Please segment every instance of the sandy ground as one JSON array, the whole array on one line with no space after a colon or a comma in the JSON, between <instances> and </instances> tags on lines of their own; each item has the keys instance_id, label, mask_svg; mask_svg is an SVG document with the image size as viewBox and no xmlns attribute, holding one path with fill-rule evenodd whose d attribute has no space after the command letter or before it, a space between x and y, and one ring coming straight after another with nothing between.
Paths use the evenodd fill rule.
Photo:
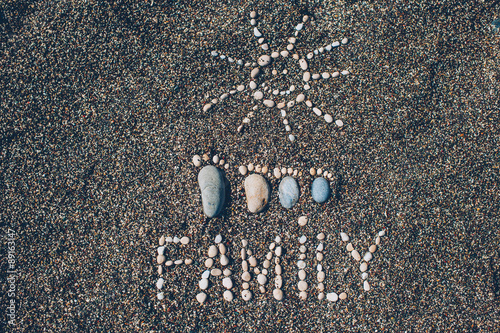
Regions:
<instances>
[{"instance_id":1,"label":"sandy ground","mask_svg":"<svg viewBox=\"0 0 500 333\"><path fill-rule=\"evenodd\" d=\"M279 1L275 2L213 1L152 1L8 1L0 5L1 209L2 231L15 230L15 297L7 296L11 283L2 283L1 319L7 332L225 332L442 331L494 331L499 329L499 129L499 36L492 33L489 24L500 12L499 1L447 1L445 6L423 1L329 2ZM318 106L344 121L343 129L320 120L302 104L289 111L297 141L290 143L278 111L260 108L242 134L235 130L254 104L250 93L244 93L203 113L203 104L248 78L250 68L239 70L209 56L214 48L243 59L255 59L263 53L253 37L249 19L251 9L259 12L260 26L270 44L282 48L305 12L313 18L296 45L299 53L348 36L350 44L310 62L313 71L350 68L351 76L316 83L308 93ZM238 295L231 305L223 302L220 278L210 290L206 305L200 306L195 300L206 250L218 233L223 233L232 258L237 258L241 238L250 239L260 255L277 234L286 239L284 302L275 302L271 289L247 303ZM363 294L357 271L332 237L326 272L341 272L327 283L328 288L345 288L351 292L347 302L318 302L312 293L306 302L297 298L294 238L303 234L313 237L320 230L331 236L345 229L360 245L368 244L383 227L389 231L370 271L373 290ZM323 206L312 202L309 190L313 177L300 177L301 199L292 210L282 209L277 199L278 180L270 178L274 196L266 213L251 216L246 209L242 178L235 167L248 163L304 169L320 167L333 171L336 195ZM225 173L231 185L230 201L222 217L208 220L203 217L193 154L220 154L231 166ZM165 301L157 301L155 252L160 235L188 235L192 240L181 255L193 256L195 264L168 270ZM7 238L2 243L2 272L9 270ZM8 324L7 306L15 299L15 325ZM298 228L297 217L306 214L311 218L307 227ZM240 270L235 259L235 290L241 290Z\"/></svg>"}]
</instances>

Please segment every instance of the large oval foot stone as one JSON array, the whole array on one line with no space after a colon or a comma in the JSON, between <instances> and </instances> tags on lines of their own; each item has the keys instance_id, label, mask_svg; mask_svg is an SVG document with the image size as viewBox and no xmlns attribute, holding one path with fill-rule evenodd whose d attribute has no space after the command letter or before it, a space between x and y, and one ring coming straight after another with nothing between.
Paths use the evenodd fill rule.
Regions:
<instances>
[{"instance_id":1,"label":"large oval foot stone","mask_svg":"<svg viewBox=\"0 0 500 333\"><path fill-rule=\"evenodd\" d=\"M311 189L312 196L315 202L319 203L323 203L327 201L331 193L330 187L328 182L325 178L321 177L319 177L314 180L312 184Z\"/></svg>"},{"instance_id":2,"label":"large oval foot stone","mask_svg":"<svg viewBox=\"0 0 500 333\"><path fill-rule=\"evenodd\" d=\"M293 207L297 202L299 198L299 187L295 179L291 177L287 176L281 182L279 186L279 198L281 205L285 208L289 209Z\"/></svg>"},{"instance_id":3,"label":"large oval foot stone","mask_svg":"<svg viewBox=\"0 0 500 333\"><path fill-rule=\"evenodd\" d=\"M205 215L210 218L217 216L222 210L225 200L225 186L223 176L220 170L213 166L210 165L205 167L199 172L198 179L202 197L203 210Z\"/></svg>"},{"instance_id":4,"label":"large oval foot stone","mask_svg":"<svg viewBox=\"0 0 500 333\"><path fill-rule=\"evenodd\" d=\"M264 177L260 175L256 174L252 174L245 179L245 191L247 202L248 208L251 213L258 213L264 210L267 205L269 201L270 195L270 189L268 184Z\"/></svg>"}]
</instances>

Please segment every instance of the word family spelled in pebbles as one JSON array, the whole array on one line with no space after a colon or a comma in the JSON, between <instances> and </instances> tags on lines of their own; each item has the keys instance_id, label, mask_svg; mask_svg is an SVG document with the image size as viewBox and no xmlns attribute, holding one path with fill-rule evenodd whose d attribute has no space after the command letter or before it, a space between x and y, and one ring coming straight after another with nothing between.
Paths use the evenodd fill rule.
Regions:
<instances>
[{"instance_id":1,"label":"word family spelled in pebbles","mask_svg":"<svg viewBox=\"0 0 500 333\"><path fill-rule=\"evenodd\" d=\"M296 263L297 275L299 279L297 286L299 299L304 300L308 299L309 285L306 281L307 277L306 267L309 266L306 253L315 253L317 283L316 288L319 292L316 297L320 301L326 297L327 301L334 302L348 298L347 292L337 290L328 292L325 287L335 275L327 276L328 272L323 267L328 261L324 253L325 246L333 246L327 242L327 235L320 233L316 236L317 244L312 244L314 237L309 243L307 236L303 235L298 238L298 242L294 244L286 244L282 241L280 236L276 236L275 241L269 245L269 251L264 257L257 256L264 249L252 249L249 241L245 239L241 240L240 258L241 262L241 271L236 268L230 252L234 253L234 257L238 257L237 250L238 245L236 241L223 243L221 234L216 236L212 245L205 252L207 256L193 259L199 263L204 262L204 270L198 283L199 292L196 296L196 300L203 305L207 301L209 290L217 278L222 280L222 286L226 289L223 293L223 299L230 303L234 298L235 276L241 280L241 298L246 302L251 301L256 290L262 294L266 294L268 282L274 275L274 288L271 296L277 301L282 301L285 296L284 290L289 282L283 279L284 267L292 268L293 257L283 256L284 250L288 252L293 246L298 246L300 254ZM376 242L380 247L380 240L386 233L385 229L378 233L372 244L361 259L359 252L352 247L352 243L347 244L346 250L352 255L353 263L361 262L359 269L361 273L360 280L363 292L371 291L367 272L369 265L373 265L374 253L377 249ZM161 236L159 241L158 254L158 271L159 277L156 283L157 289L162 290L167 285L168 273L163 270L163 266L172 266L172 260L165 262L163 254L166 246L172 243L170 237ZM342 246L350 241L350 237L342 232L336 238L342 241ZM178 264L192 264L192 259L177 259ZM165 296L164 292L160 291L157 295L158 300L163 300ZM182 244L190 243L186 236L180 239L187 239ZM315 252L307 249L307 245L315 249ZM228 252L228 246L236 250Z\"/></svg>"}]
</instances>

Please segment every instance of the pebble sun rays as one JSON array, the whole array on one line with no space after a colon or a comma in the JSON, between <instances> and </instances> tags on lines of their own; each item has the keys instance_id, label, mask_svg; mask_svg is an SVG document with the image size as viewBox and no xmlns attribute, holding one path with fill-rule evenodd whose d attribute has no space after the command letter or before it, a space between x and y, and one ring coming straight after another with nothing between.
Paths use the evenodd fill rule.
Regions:
<instances>
[{"instance_id":1,"label":"pebble sun rays","mask_svg":"<svg viewBox=\"0 0 500 333\"><path fill-rule=\"evenodd\" d=\"M292 132L292 126L290 122L288 113L296 104L303 103L316 115L323 118L328 123L332 123L334 119L331 111L321 110L307 97L307 93L314 81L333 79L349 74L348 70L337 71L333 72L313 73L309 72L308 60L321 53L330 51L349 42L347 38L327 44L327 45L303 54L294 51L296 43L300 33L309 21L309 17L306 14L295 28L294 36L289 37L286 49L272 51L264 36L258 28L257 13L253 10L250 14L254 37L258 39L259 44L264 54L259 57L256 62L245 62L222 53L216 50L212 51L211 55L225 61L247 68L251 68L249 81L235 86L216 97L204 105L203 111L207 112L216 105L223 102L228 98L250 88L255 104L247 115L238 128L238 132L242 131L245 125L249 123L261 105L271 110L279 109L289 140L293 142L297 136ZM302 78L296 78L296 83L286 87L277 87L271 78L281 75L287 75L289 71L285 68L280 74L276 69L272 69L273 62L278 62L280 57L284 58L293 57L302 72ZM343 121L338 119L334 122L339 127L343 126ZM207 99L211 97L206 95Z\"/></svg>"}]
</instances>

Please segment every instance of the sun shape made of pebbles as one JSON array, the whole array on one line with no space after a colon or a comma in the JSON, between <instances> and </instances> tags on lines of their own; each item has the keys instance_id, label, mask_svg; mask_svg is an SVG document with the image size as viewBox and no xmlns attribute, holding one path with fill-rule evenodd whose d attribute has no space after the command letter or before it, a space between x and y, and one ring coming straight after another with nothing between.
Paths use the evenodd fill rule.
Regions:
<instances>
[{"instance_id":1,"label":"sun shape made of pebbles","mask_svg":"<svg viewBox=\"0 0 500 333\"><path fill-rule=\"evenodd\" d=\"M302 22L296 26L294 36L288 38L287 49L271 51L269 46L260 30L256 27L257 23L257 14L253 10L250 14L253 33L263 51L262 55L254 62L246 62L244 67L251 68L248 83L237 85L228 91L221 94L218 98L214 98L203 106L203 111L209 111L215 105L224 101L231 96L249 89L255 103L251 112L243 119L242 123L238 128L239 133L246 124L250 123L251 119L255 115L253 111L258 110L260 104L269 109L278 108L280 112L286 132L291 133L287 136L291 142L295 140L290 123L287 112L299 103L304 103L318 116L323 117L327 123L333 123L333 118L330 113L321 111L312 101L307 98L307 92L315 80L327 80L350 74L348 70L332 72L314 73L309 72L308 60L321 53L328 52L348 43L348 39L344 38L341 42L337 41L315 50L302 54L294 51L297 38L309 19L307 15L302 18ZM243 67L244 61L238 60L214 50L211 55ZM344 125L342 120L338 119L334 122L340 127ZM283 86L283 81L288 81L289 85ZM281 66L280 62L285 62L285 66ZM300 73L298 78L296 73Z\"/></svg>"}]
</instances>

